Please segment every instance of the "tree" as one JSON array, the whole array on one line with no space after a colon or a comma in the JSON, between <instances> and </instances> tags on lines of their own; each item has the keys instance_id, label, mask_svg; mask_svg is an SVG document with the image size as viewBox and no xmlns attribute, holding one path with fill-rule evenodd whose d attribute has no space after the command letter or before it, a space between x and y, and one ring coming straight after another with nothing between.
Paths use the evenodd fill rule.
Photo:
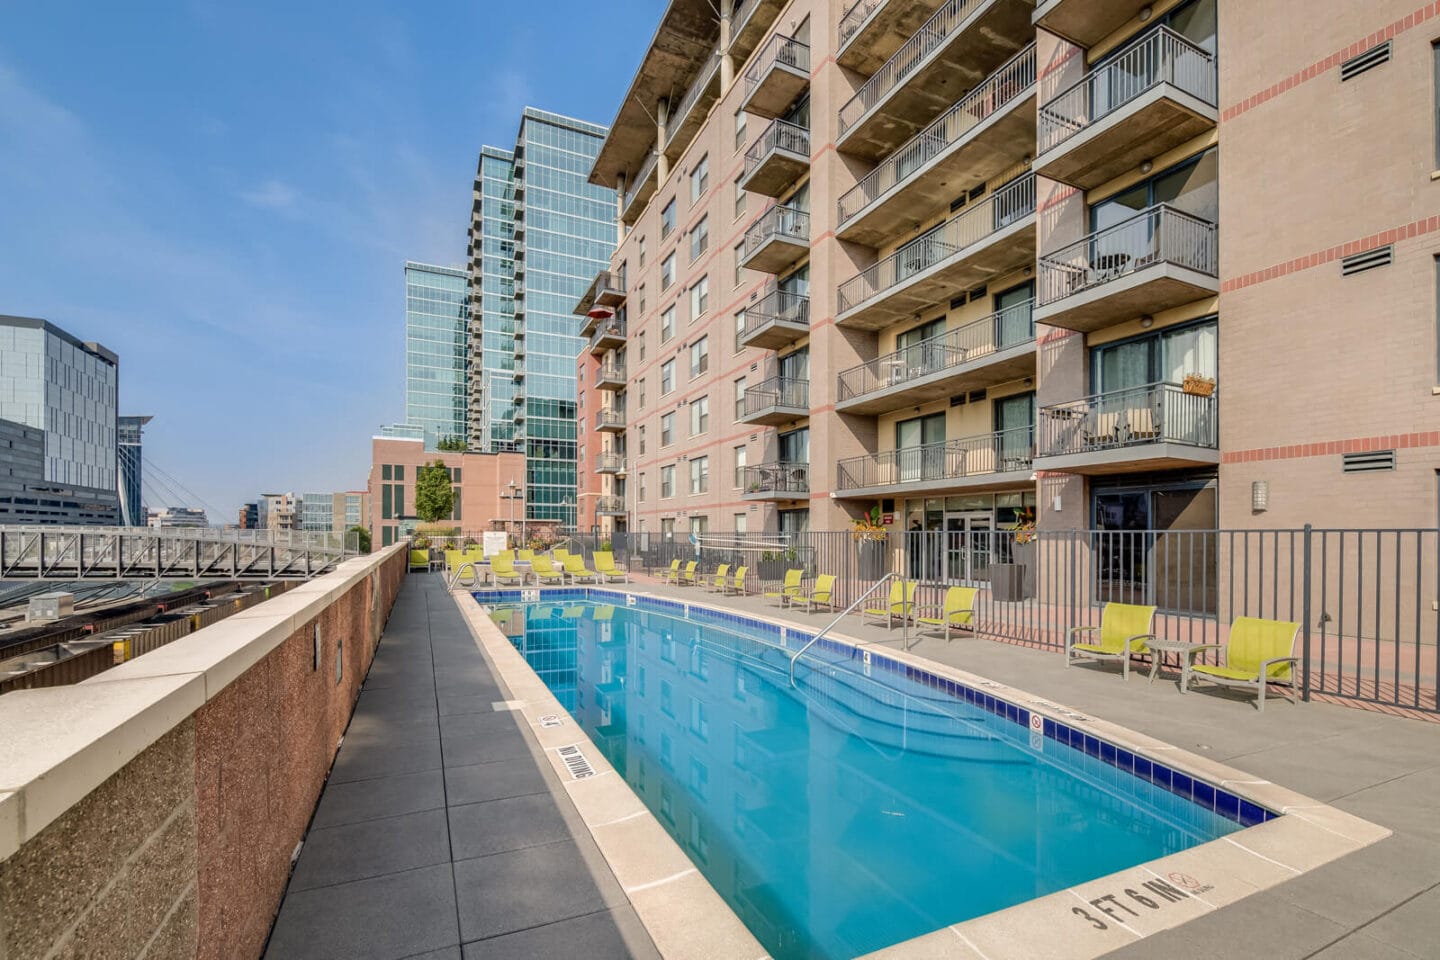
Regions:
<instances>
[{"instance_id":1,"label":"tree","mask_svg":"<svg viewBox=\"0 0 1440 960\"><path fill-rule=\"evenodd\" d=\"M460 437L451 435L443 438L438 441L436 446L439 451L446 452L465 452L467 449L466 441Z\"/></svg>"},{"instance_id":2,"label":"tree","mask_svg":"<svg viewBox=\"0 0 1440 960\"><path fill-rule=\"evenodd\" d=\"M448 468L438 459L433 462L420 468L417 474L415 499L417 516L426 523L433 523L452 514L454 503L454 495Z\"/></svg>"},{"instance_id":3,"label":"tree","mask_svg":"<svg viewBox=\"0 0 1440 960\"><path fill-rule=\"evenodd\" d=\"M355 535L357 539L357 548L359 553L364 554L370 553L371 549L371 536L370 532L365 526L355 525L349 528L348 532Z\"/></svg>"}]
</instances>

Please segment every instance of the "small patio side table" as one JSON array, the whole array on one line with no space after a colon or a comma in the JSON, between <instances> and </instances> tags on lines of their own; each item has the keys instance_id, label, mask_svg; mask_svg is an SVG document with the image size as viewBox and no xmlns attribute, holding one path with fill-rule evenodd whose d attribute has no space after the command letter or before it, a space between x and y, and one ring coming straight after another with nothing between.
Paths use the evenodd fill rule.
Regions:
<instances>
[{"instance_id":1,"label":"small patio side table","mask_svg":"<svg viewBox=\"0 0 1440 960\"><path fill-rule=\"evenodd\" d=\"M1186 641L1182 641L1163 639L1145 640L1145 644L1152 652L1149 676L1149 682L1153 684L1165 654L1174 653L1179 655L1179 667L1183 675L1186 658L1190 649L1197 645Z\"/></svg>"}]
</instances>

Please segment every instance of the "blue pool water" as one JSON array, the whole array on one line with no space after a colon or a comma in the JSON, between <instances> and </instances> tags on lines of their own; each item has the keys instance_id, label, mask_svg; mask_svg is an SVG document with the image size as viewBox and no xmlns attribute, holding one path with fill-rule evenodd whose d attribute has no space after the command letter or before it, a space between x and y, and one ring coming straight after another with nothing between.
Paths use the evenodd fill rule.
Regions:
<instances>
[{"instance_id":1,"label":"blue pool water","mask_svg":"<svg viewBox=\"0 0 1440 960\"><path fill-rule=\"evenodd\" d=\"M762 622L642 598L635 607L594 601L605 592L576 590L562 601L492 607L491 615L551 690L776 960L853 957L1214 839L1273 815L1244 801L1047 719L1032 730L1028 710L905 668L875 649L868 664L828 641L800 661L793 690L788 683L789 654L809 638Z\"/></svg>"}]
</instances>

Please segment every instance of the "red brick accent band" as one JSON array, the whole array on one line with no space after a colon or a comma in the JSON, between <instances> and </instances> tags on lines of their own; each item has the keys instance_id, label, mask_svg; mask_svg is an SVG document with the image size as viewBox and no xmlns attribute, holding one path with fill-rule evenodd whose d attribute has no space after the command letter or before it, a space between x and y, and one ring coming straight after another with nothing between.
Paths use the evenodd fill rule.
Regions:
<instances>
[{"instance_id":1,"label":"red brick accent band","mask_svg":"<svg viewBox=\"0 0 1440 960\"><path fill-rule=\"evenodd\" d=\"M1357 240L1337 245L1256 271L1222 281L1221 293L1229 292L1325 264L1347 256L1430 233L1440 230L1440 216L1425 218Z\"/></svg>"},{"instance_id":2,"label":"red brick accent band","mask_svg":"<svg viewBox=\"0 0 1440 960\"><path fill-rule=\"evenodd\" d=\"M1394 449L1418 448L1440 446L1440 431L1386 435L1261 448L1225 452L1222 456L1222 464L1294 459Z\"/></svg>"},{"instance_id":3,"label":"red brick accent band","mask_svg":"<svg viewBox=\"0 0 1440 960\"><path fill-rule=\"evenodd\" d=\"M1280 81L1224 109L1221 113L1221 122L1229 121L1311 79L1334 68L1364 51L1424 23L1440 14L1440 3L1430 2L1410 14L1389 24L1373 33L1286 77Z\"/></svg>"}]
</instances>

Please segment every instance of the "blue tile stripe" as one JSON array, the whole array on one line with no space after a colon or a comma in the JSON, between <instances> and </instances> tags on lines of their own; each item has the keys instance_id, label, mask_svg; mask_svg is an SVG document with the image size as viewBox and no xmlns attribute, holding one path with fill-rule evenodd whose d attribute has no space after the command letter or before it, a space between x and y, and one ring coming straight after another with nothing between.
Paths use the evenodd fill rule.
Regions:
<instances>
[{"instance_id":1,"label":"blue tile stripe","mask_svg":"<svg viewBox=\"0 0 1440 960\"><path fill-rule=\"evenodd\" d=\"M1042 727L1044 738L1090 757L1248 828L1281 815L1227 790L1045 716ZM1018 726L1028 735L1031 715L1028 709L972 687L871 650L870 667L942 693ZM697 604L652 597L635 597L639 609L675 613L699 623L746 629L767 640L797 650L814 637L814 633L783 628L776 623ZM588 587L540 589L541 602L576 600L625 603L629 593ZM856 659L862 651L847 643L823 637L812 649L835 655L843 659ZM520 590L492 590L472 593L478 601L487 604L524 601Z\"/></svg>"}]
</instances>

